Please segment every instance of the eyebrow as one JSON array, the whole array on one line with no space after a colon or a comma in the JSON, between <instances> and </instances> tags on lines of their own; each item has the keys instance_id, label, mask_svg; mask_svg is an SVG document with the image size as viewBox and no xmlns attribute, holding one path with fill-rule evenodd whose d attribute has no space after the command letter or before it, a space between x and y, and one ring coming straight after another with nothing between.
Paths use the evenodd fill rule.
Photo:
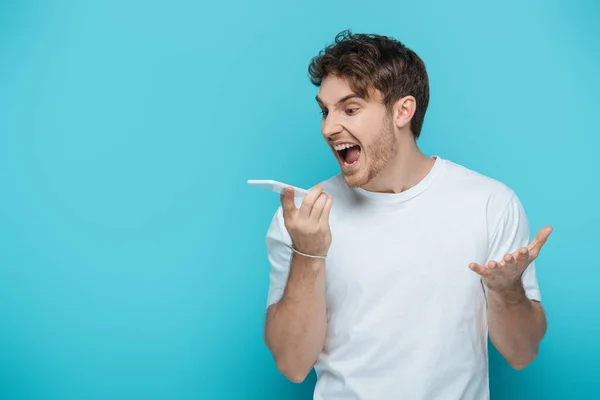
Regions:
<instances>
[{"instance_id":1,"label":"eyebrow","mask_svg":"<svg viewBox=\"0 0 600 400\"><path fill-rule=\"evenodd\" d=\"M352 93L348 95L343 97L344 98L339 99L335 106L336 107L350 99L355 98L361 98L363 97L358 94L354 93ZM320 99L318 95L316 96L315 97L316 101L322 106L324 106L324 104L322 100Z\"/></svg>"}]
</instances>

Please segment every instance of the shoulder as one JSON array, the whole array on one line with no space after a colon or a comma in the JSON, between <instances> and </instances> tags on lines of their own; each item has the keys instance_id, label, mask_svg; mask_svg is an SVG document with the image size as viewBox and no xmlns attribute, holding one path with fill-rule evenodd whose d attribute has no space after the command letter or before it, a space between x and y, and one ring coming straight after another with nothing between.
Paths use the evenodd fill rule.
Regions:
<instances>
[{"instance_id":1,"label":"shoulder","mask_svg":"<svg viewBox=\"0 0 600 400\"><path fill-rule=\"evenodd\" d=\"M505 183L461 165L450 161L446 161L445 176L443 183L446 193L456 194L455 199L468 206L469 211L484 216L490 237L508 235L512 232L520 232L519 235L528 236L528 223L526 214L522 204L516 192Z\"/></svg>"},{"instance_id":2,"label":"shoulder","mask_svg":"<svg viewBox=\"0 0 600 400\"><path fill-rule=\"evenodd\" d=\"M460 193L460 195L486 203L487 208L500 211L508 205L512 201L518 201L515 191L505 183L467 167L449 160L444 160L445 166L443 184L446 189L455 192Z\"/></svg>"}]
</instances>

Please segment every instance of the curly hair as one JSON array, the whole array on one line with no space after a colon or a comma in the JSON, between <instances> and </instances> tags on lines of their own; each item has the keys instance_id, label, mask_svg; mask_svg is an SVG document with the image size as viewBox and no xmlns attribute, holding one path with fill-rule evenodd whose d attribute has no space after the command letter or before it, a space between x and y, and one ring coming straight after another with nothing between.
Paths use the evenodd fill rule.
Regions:
<instances>
[{"instance_id":1,"label":"curly hair","mask_svg":"<svg viewBox=\"0 0 600 400\"><path fill-rule=\"evenodd\" d=\"M349 29L339 33L335 38L335 42L319 52L311 61L308 69L311 82L318 88L321 84L322 80L330 74L348 80L351 89L364 98L368 98L370 89L375 89L382 93L384 105L390 110L396 101L405 96L412 95L416 101L416 108L410 127L415 139L419 138L429 101L429 83L425 64L417 54L395 39L390 37L372 34L353 34Z\"/></svg>"}]
</instances>

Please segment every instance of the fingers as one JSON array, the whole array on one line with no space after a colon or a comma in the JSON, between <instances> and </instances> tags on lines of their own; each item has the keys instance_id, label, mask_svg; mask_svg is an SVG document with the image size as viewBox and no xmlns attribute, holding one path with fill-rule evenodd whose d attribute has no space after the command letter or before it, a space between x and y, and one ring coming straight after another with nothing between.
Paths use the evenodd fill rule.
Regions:
<instances>
[{"instance_id":1,"label":"fingers","mask_svg":"<svg viewBox=\"0 0 600 400\"><path fill-rule=\"evenodd\" d=\"M517 259L511 254L508 254L504 256L503 261L501 264L507 268L513 271L517 271L518 267Z\"/></svg>"},{"instance_id":2,"label":"fingers","mask_svg":"<svg viewBox=\"0 0 600 400\"><path fill-rule=\"evenodd\" d=\"M507 269L506 265L503 262L499 263L495 261L490 261L488 264L488 269L490 273L490 277L494 278L492 277L495 275L501 274L503 272Z\"/></svg>"},{"instance_id":3,"label":"fingers","mask_svg":"<svg viewBox=\"0 0 600 400\"><path fill-rule=\"evenodd\" d=\"M324 207L327 201L328 196L324 192L319 195L319 196L315 202L311 210L310 215L310 219L314 221L314 222L318 222L322 213Z\"/></svg>"},{"instance_id":4,"label":"fingers","mask_svg":"<svg viewBox=\"0 0 600 400\"><path fill-rule=\"evenodd\" d=\"M308 193L303 200L301 206L299 210L299 216L304 219L308 219L310 216L313 207L316 201L319 197L323 190L323 185L319 184L310 189Z\"/></svg>"},{"instance_id":5,"label":"fingers","mask_svg":"<svg viewBox=\"0 0 600 400\"><path fill-rule=\"evenodd\" d=\"M469 265L469 268L481 276L492 280L499 275L501 275L505 272L508 267L505 261L499 263L495 261L490 261L487 266L484 266L474 262Z\"/></svg>"},{"instance_id":6,"label":"fingers","mask_svg":"<svg viewBox=\"0 0 600 400\"><path fill-rule=\"evenodd\" d=\"M321 215L319 222L322 223L329 223L329 218L333 203L333 197L329 196L328 195L326 203L322 212Z\"/></svg>"},{"instance_id":7,"label":"fingers","mask_svg":"<svg viewBox=\"0 0 600 400\"><path fill-rule=\"evenodd\" d=\"M324 192L323 184L319 184L310 189L308 194L303 200L299 208L296 207L293 188L289 187L282 191L280 196L284 217L289 216L291 212L298 211L298 216L302 218L309 219L319 224L321 221L326 219L328 221L333 202L333 198Z\"/></svg>"},{"instance_id":8,"label":"fingers","mask_svg":"<svg viewBox=\"0 0 600 400\"><path fill-rule=\"evenodd\" d=\"M478 274L483 277L490 277L492 274L491 270L487 267L481 265L477 263L473 262L469 266L470 269Z\"/></svg>"},{"instance_id":9,"label":"fingers","mask_svg":"<svg viewBox=\"0 0 600 400\"><path fill-rule=\"evenodd\" d=\"M284 215L285 216L289 215L292 211L293 212L296 208L294 201L294 192L293 188L287 188L280 193L280 198Z\"/></svg>"},{"instance_id":10,"label":"fingers","mask_svg":"<svg viewBox=\"0 0 600 400\"><path fill-rule=\"evenodd\" d=\"M529 250L527 247L523 247L517 252L516 253L516 263L521 266L526 268L530 261L530 257Z\"/></svg>"}]
</instances>

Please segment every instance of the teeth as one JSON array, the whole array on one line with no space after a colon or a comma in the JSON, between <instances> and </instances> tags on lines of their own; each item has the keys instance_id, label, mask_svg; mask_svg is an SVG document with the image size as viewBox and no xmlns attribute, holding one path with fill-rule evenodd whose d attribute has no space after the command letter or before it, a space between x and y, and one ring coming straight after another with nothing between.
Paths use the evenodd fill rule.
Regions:
<instances>
[{"instance_id":1,"label":"teeth","mask_svg":"<svg viewBox=\"0 0 600 400\"><path fill-rule=\"evenodd\" d=\"M334 148L336 151L340 151L348 148L356 146L355 144L345 143L347 144L343 144L334 146Z\"/></svg>"}]
</instances>

